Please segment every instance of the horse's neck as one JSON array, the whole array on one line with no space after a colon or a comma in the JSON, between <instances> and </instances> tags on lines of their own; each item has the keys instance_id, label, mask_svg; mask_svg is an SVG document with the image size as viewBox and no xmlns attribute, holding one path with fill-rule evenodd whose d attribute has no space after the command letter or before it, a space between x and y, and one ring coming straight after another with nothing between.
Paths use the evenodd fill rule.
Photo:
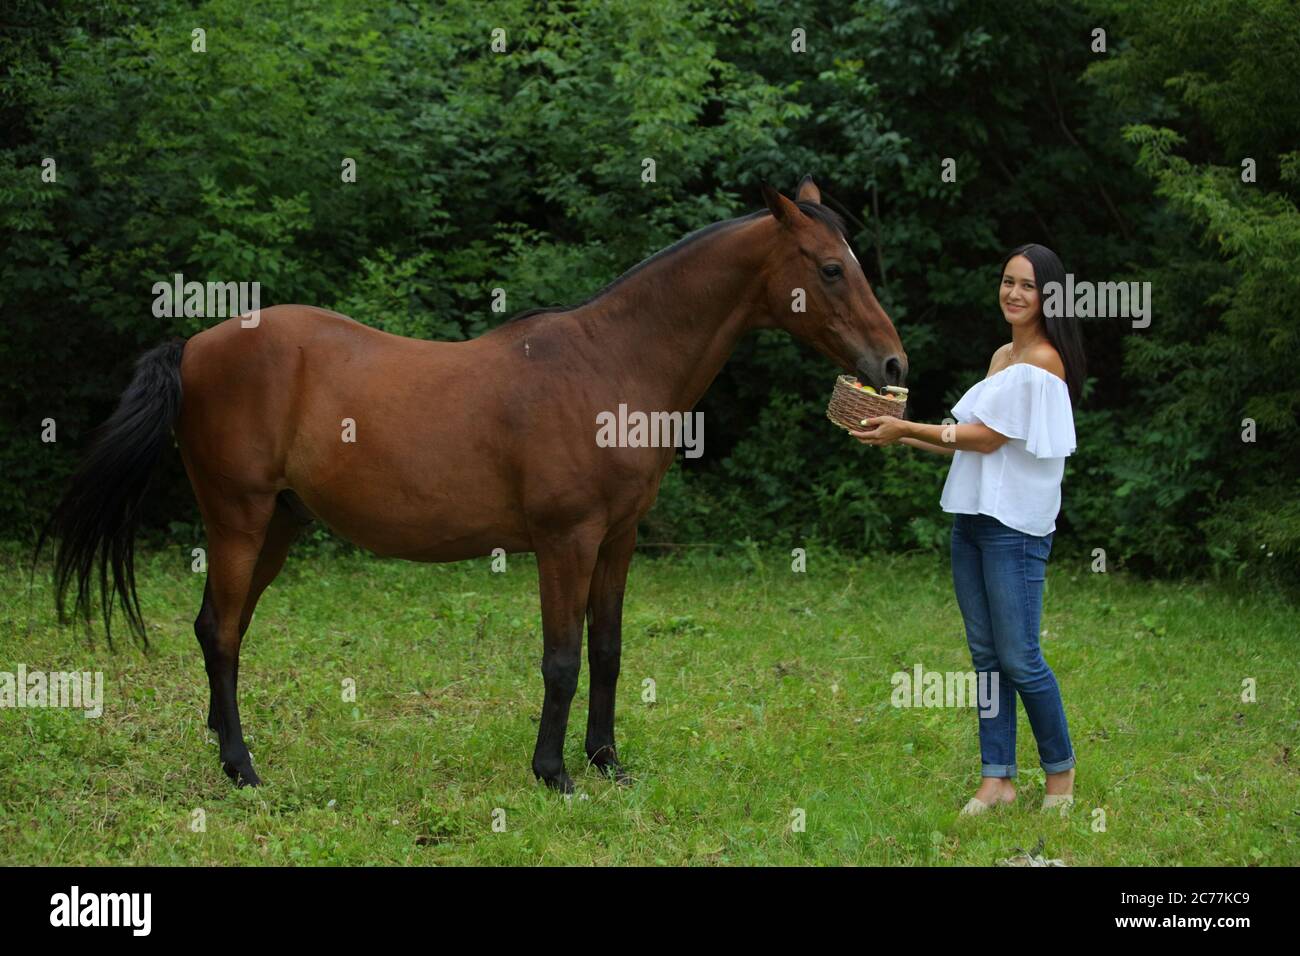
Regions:
<instances>
[{"instance_id":1,"label":"horse's neck","mask_svg":"<svg viewBox=\"0 0 1300 956\"><path fill-rule=\"evenodd\" d=\"M615 373L628 400L646 410L688 411L701 399L731 354L740 338L754 326L765 308L759 274L765 245L761 240L763 220L735 225L695 241L670 257L641 269L601 298L570 313L586 333L598 370Z\"/></svg>"}]
</instances>

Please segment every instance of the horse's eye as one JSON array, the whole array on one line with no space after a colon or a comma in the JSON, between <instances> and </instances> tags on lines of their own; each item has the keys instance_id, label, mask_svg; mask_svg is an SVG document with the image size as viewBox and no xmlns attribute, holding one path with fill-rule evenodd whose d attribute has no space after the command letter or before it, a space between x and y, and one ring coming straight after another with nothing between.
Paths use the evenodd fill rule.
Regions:
<instances>
[{"instance_id":1,"label":"horse's eye","mask_svg":"<svg viewBox=\"0 0 1300 956\"><path fill-rule=\"evenodd\" d=\"M829 279L833 279L842 275L842 267L837 264L829 264L822 267L822 274Z\"/></svg>"}]
</instances>

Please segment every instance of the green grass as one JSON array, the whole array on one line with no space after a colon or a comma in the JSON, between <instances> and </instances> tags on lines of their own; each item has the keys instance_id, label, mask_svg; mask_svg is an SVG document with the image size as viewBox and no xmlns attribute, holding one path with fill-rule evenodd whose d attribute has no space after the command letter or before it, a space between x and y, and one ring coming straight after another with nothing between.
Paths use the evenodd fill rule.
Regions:
<instances>
[{"instance_id":1,"label":"green grass","mask_svg":"<svg viewBox=\"0 0 1300 956\"><path fill-rule=\"evenodd\" d=\"M785 550L756 549L634 561L627 597L617 733L621 756L637 782L621 788L585 767L586 667L571 717L565 756L579 793L567 800L533 783L530 761L542 696L535 569L531 556L512 557L506 574L492 574L486 560L438 566L296 552L260 605L242 654L240 704L262 788L235 790L218 767L216 742L205 726L208 687L192 628L203 584L186 550L145 554L138 570L153 650L88 643L78 628L56 628L46 579L28 591L19 548L0 548L0 670L103 670L105 713L96 720L67 709L0 709L0 864L991 864L1045 838L1044 853L1073 865L1295 865L1300 859L1299 611L1274 596L1089 573L1084 562L1052 561L1044 614L1044 653L1061 684L1078 763L1075 811L1067 820L1041 816L1042 773L1024 709L1019 721L1020 796L1015 806L976 819L955 816L979 781L976 717L970 709L892 707L890 676L900 670L968 671L970 663L945 561L908 555L868 562L812 551L805 574L791 573ZM1245 678L1255 678L1258 702L1241 701ZM356 704L341 699L344 678L356 681ZM796 807L807 815L803 833L790 827ZM643 702L645 680L655 681L656 702ZM207 818L203 833L190 829L196 809ZM496 809L504 811L504 833L492 828Z\"/></svg>"}]
</instances>

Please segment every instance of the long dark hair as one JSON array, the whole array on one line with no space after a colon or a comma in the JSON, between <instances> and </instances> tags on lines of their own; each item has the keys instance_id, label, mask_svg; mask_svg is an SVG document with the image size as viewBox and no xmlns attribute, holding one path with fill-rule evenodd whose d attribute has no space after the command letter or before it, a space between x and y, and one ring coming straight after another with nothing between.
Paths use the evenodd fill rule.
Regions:
<instances>
[{"instance_id":1,"label":"long dark hair","mask_svg":"<svg viewBox=\"0 0 1300 956\"><path fill-rule=\"evenodd\" d=\"M1061 259L1050 249L1037 243L1028 243L1013 249L1003 258L999 280L1010 259L1021 255L1029 260L1033 269L1039 296L1040 313L1047 337L1062 359L1072 403L1078 405L1086 375L1086 360L1079 323L1075 317L1067 315L1049 315L1044 307L1045 298L1044 286L1055 281L1063 291L1067 277Z\"/></svg>"}]
</instances>

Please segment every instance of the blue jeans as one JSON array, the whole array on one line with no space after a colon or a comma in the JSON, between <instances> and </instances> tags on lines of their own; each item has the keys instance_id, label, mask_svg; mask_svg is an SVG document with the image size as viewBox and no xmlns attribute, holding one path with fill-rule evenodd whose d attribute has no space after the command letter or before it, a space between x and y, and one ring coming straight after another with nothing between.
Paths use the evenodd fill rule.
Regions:
<instances>
[{"instance_id":1,"label":"blue jeans","mask_svg":"<svg viewBox=\"0 0 1300 956\"><path fill-rule=\"evenodd\" d=\"M1021 697L1037 742L1041 765L1046 773L1064 772L1075 765L1075 757L1069 736L1058 682L1039 651L1039 630L1046 565L1054 532L1040 538L1010 528L988 515L955 514L952 531L951 556L954 587L978 681L988 681L990 673L998 673L999 704L995 715L977 717L983 777L1016 777L1016 693Z\"/></svg>"}]
</instances>

